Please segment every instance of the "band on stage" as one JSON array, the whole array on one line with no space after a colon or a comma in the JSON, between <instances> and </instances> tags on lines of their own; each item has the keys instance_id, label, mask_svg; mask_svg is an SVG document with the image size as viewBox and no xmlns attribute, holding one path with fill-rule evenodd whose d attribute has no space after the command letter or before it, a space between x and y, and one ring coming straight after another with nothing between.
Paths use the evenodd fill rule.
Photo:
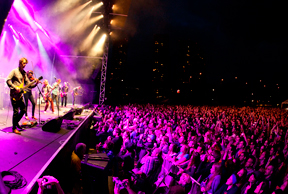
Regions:
<instances>
[{"instance_id":1,"label":"band on stage","mask_svg":"<svg viewBox=\"0 0 288 194\"><path fill-rule=\"evenodd\" d=\"M17 68L13 69L9 74L6 80L7 85L10 90L10 98L13 109L12 128L13 132L17 134L21 134L22 127L18 124L24 115L26 120L30 120L27 110L29 101L31 102L32 106L32 115L31 119L36 120L35 113L35 109L36 105L35 100L33 96L32 90L37 86L39 91L39 95L42 96L45 103L44 114L50 106L52 113L54 113L54 102L56 102L56 106L58 111L60 111L60 96L61 98L61 107L67 107L67 102L70 85L68 82L64 82L63 87L61 84L61 79L54 79L56 80L51 86L46 78L43 82L39 81L44 77L35 78L33 70L26 71L24 70L29 61L24 57L19 60L19 64ZM74 107L77 98L83 94L83 90L81 86L78 86L73 88L71 92L72 96L72 103ZM42 85L41 90L38 86L40 82ZM38 103L41 103L40 97Z\"/></svg>"}]
</instances>

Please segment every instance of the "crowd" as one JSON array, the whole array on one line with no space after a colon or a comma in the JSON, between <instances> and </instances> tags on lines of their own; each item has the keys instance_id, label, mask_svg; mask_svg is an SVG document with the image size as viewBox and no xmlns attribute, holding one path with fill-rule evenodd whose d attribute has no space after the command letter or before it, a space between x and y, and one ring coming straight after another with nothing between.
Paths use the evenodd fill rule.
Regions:
<instances>
[{"instance_id":1,"label":"crowd","mask_svg":"<svg viewBox=\"0 0 288 194\"><path fill-rule=\"evenodd\" d=\"M288 122L286 110L277 108L225 107L210 107L206 106L198 107L193 106L159 105L133 105L114 107L98 107L97 112L102 115L102 121L96 123L93 129L96 133L97 141L96 148L97 152L105 152L110 159L106 169L109 177L114 177L115 186L111 193L178 193L209 194L275 194L288 193L288 170L287 166L288 148L288 136L287 132Z\"/></svg>"},{"instance_id":2,"label":"crowd","mask_svg":"<svg viewBox=\"0 0 288 194\"><path fill-rule=\"evenodd\" d=\"M112 162L109 175L129 180L129 193L136 192L152 193L157 189L156 193L187 193L230 194L239 193L243 194L258 193L287 193L288 189L287 160L288 153L287 120L287 112L278 108L224 107L208 107L153 105L129 105L117 107L99 108L98 110L103 116L102 122L98 123L94 126L99 143L96 147L100 151L105 151ZM171 164L178 170L164 169L167 163ZM165 180L167 176L172 177L169 183ZM115 188L118 188L116 183Z\"/></svg>"}]
</instances>

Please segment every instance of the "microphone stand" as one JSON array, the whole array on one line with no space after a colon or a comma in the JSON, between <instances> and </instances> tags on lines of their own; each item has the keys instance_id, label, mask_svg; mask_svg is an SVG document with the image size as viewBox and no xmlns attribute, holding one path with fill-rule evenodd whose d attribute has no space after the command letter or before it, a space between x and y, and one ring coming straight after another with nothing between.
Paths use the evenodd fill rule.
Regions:
<instances>
[{"instance_id":1,"label":"microphone stand","mask_svg":"<svg viewBox=\"0 0 288 194\"><path fill-rule=\"evenodd\" d=\"M38 109L39 117L39 126L40 124L40 108L41 102L41 98L40 98L42 94L43 99L44 97L38 85L37 86L39 93L39 109L38 107L39 111Z\"/></svg>"}]
</instances>

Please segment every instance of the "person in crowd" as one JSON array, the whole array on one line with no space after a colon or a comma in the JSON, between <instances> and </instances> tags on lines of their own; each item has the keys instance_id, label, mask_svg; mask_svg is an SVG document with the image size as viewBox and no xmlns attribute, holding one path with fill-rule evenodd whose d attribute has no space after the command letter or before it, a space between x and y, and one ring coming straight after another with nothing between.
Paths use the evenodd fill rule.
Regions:
<instances>
[{"instance_id":1,"label":"person in crowd","mask_svg":"<svg viewBox=\"0 0 288 194\"><path fill-rule=\"evenodd\" d=\"M216 194L235 194L237 193L239 188L238 188L236 184L238 180L238 176L234 174L232 174L227 180L225 184L220 187L216 192Z\"/></svg>"},{"instance_id":2,"label":"person in crowd","mask_svg":"<svg viewBox=\"0 0 288 194\"><path fill-rule=\"evenodd\" d=\"M212 166L211 170L210 168L210 175L201 182L201 187L200 185L201 191L202 193L215 194L215 193L220 185L221 177L221 173L222 169L221 168L221 164L219 163L214 163Z\"/></svg>"},{"instance_id":3,"label":"person in crowd","mask_svg":"<svg viewBox=\"0 0 288 194\"><path fill-rule=\"evenodd\" d=\"M265 180L263 181L262 181L257 185L255 190L254 191L255 194L266 194L271 193L269 189L269 182Z\"/></svg>"},{"instance_id":4,"label":"person in crowd","mask_svg":"<svg viewBox=\"0 0 288 194\"><path fill-rule=\"evenodd\" d=\"M69 171L69 185L65 185L67 188L68 193L81 193L81 185L82 187L81 180L81 162L84 157L84 155L86 151L86 144L82 143L78 143L75 148L71 155L71 161Z\"/></svg>"},{"instance_id":5,"label":"person in crowd","mask_svg":"<svg viewBox=\"0 0 288 194\"><path fill-rule=\"evenodd\" d=\"M183 173L180 177L179 181L178 179L178 184L170 187L169 190L168 194L181 194L181 193L185 194L189 193L189 192L191 189L192 184L191 179L189 175L185 173Z\"/></svg>"},{"instance_id":6,"label":"person in crowd","mask_svg":"<svg viewBox=\"0 0 288 194\"><path fill-rule=\"evenodd\" d=\"M148 156L144 163L141 167L137 174L142 174L143 172L146 176L147 177L151 175L153 171L155 171L159 168L161 167L163 161L162 156L162 150L159 148L157 148L152 151L151 156Z\"/></svg>"},{"instance_id":7,"label":"person in crowd","mask_svg":"<svg viewBox=\"0 0 288 194\"><path fill-rule=\"evenodd\" d=\"M185 163L190 158L188 153L189 151L189 147L187 145L183 144L181 147L180 152L175 158L174 163L174 165L181 165Z\"/></svg>"},{"instance_id":8,"label":"person in crowd","mask_svg":"<svg viewBox=\"0 0 288 194\"><path fill-rule=\"evenodd\" d=\"M121 135L121 131L118 127L113 130L113 134L114 138L113 137L112 141L114 144L114 153L117 155L119 152L123 143L123 139Z\"/></svg>"},{"instance_id":9,"label":"person in crowd","mask_svg":"<svg viewBox=\"0 0 288 194\"><path fill-rule=\"evenodd\" d=\"M259 178L259 172L254 172L252 173L251 173L247 182L242 186L241 190L241 194L253 194L255 189L256 189L256 186L257 178Z\"/></svg>"},{"instance_id":10,"label":"person in crowd","mask_svg":"<svg viewBox=\"0 0 288 194\"><path fill-rule=\"evenodd\" d=\"M55 191L54 193L60 194L64 194L64 192L61 187L59 182L55 177L51 176L46 175L48 176L44 176L41 178L37 179L38 187L38 189L37 194L42 194L46 191L44 190L49 190L51 193L51 190Z\"/></svg>"}]
</instances>

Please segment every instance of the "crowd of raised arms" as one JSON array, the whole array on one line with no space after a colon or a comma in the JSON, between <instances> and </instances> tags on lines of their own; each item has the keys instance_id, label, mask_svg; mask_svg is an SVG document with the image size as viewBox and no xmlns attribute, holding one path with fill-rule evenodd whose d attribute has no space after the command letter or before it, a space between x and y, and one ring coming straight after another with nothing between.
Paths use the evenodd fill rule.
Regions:
<instances>
[{"instance_id":1,"label":"crowd of raised arms","mask_svg":"<svg viewBox=\"0 0 288 194\"><path fill-rule=\"evenodd\" d=\"M127 192L132 193L142 192L147 193L153 193L167 175L163 169L169 163L178 168L168 174L173 180L166 187L166 193L206 193L210 194L255 193L288 193L288 177L287 173L288 141L287 129L288 125L287 111L279 108L223 107L162 105L132 105L97 109L102 114L103 120L94 126L98 139L97 150L106 152L111 160L116 161L110 168L110 175L129 180ZM121 189L115 185L114 192L119 193ZM118 167L119 160L123 166ZM195 184L195 179L200 184ZM161 188L156 192L161 193ZM135 181L133 177L139 177Z\"/></svg>"}]
</instances>

